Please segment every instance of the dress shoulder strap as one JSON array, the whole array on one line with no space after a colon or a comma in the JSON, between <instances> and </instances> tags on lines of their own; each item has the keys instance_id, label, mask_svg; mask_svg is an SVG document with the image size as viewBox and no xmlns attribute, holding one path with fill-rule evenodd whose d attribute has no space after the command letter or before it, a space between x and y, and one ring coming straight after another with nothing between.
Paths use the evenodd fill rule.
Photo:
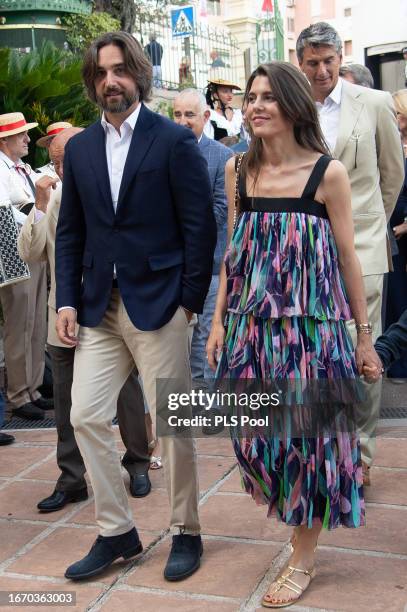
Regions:
<instances>
[{"instance_id":1,"label":"dress shoulder strap","mask_svg":"<svg viewBox=\"0 0 407 612\"><path fill-rule=\"evenodd\" d=\"M332 159L333 158L327 155L322 155L317 161L313 169L302 194L301 198L306 198L314 201L316 192L323 177L328 166Z\"/></svg>"}]
</instances>

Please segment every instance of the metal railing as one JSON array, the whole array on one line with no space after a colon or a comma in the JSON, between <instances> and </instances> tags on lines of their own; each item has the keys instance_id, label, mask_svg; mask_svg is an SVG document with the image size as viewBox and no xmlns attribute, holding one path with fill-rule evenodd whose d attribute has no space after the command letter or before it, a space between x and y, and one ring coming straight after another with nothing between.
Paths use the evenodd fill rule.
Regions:
<instances>
[{"instance_id":1,"label":"metal railing","mask_svg":"<svg viewBox=\"0 0 407 612\"><path fill-rule=\"evenodd\" d=\"M172 30L169 17L165 16L160 22L152 21L137 20L134 34L145 49L149 41L150 34L154 34L156 41L161 45L163 52L161 62L161 75L158 81L162 88L179 90L177 89L189 86L204 90L209 78L223 78L233 82L239 79L237 66L242 62L242 54L233 38L228 30L210 27L205 24L199 23L195 25L189 36L183 37L173 37Z\"/></svg>"}]
</instances>

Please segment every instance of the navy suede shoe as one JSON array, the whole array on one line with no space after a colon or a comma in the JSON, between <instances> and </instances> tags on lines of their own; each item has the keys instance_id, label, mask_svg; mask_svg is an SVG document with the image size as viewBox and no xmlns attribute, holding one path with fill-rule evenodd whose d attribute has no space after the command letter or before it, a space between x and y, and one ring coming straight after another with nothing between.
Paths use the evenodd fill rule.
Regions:
<instances>
[{"instance_id":1,"label":"navy suede shoe","mask_svg":"<svg viewBox=\"0 0 407 612\"><path fill-rule=\"evenodd\" d=\"M172 547L164 572L164 577L169 581L178 581L188 577L200 568L200 558L203 553L203 547L200 535L179 534L173 536Z\"/></svg>"},{"instance_id":2,"label":"navy suede shoe","mask_svg":"<svg viewBox=\"0 0 407 612\"><path fill-rule=\"evenodd\" d=\"M112 564L117 559L121 557L128 559L141 553L143 548L135 528L126 533L118 536L106 537L99 535L88 554L84 558L68 567L65 573L65 577L72 580L78 580L85 579L100 574Z\"/></svg>"}]
</instances>

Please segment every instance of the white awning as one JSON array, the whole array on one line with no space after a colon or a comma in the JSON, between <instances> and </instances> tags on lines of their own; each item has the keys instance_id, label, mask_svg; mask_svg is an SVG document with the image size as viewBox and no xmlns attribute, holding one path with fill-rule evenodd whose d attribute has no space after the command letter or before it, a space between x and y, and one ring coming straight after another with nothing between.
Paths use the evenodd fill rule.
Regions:
<instances>
[{"instance_id":1,"label":"white awning","mask_svg":"<svg viewBox=\"0 0 407 612\"><path fill-rule=\"evenodd\" d=\"M402 49L407 46L407 41L402 42L398 42L374 46L367 48L367 55L372 56L381 54L394 53L401 53Z\"/></svg>"}]
</instances>

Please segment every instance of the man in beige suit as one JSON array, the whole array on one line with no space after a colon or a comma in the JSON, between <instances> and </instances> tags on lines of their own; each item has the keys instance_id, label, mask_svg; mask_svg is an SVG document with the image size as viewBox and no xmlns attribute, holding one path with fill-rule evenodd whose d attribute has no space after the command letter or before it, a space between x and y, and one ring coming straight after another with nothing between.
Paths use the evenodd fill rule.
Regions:
<instances>
[{"instance_id":1,"label":"man in beige suit","mask_svg":"<svg viewBox=\"0 0 407 612\"><path fill-rule=\"evenodd\" d=\"M4 346L8 385L8 398L13 406L13 414L26 419L44 419L44 409L52 408L52 402L41 397L38 389L43 380L45 357L46 323L46 266L43 262L30 265L31 279L4 287L0 291L0 298L4 315ZM0 182L10 201L21 213L27 214L32 207L35 197L35 184L39 176L27 165L20 160L27 155L29 141L28 130L37 127L36 123L27 124L22 113L7 113L0 116Z\"/></svg>"},{"instance_id":2,"label":"man in beige suit","mask_svg":"<svg viewBox=\"0 0 407 612\"><path fill-rule=\"evenodd\" d=\"M55 287L55 237L61 201L62 187L64 147L71 137L83 130L71 127L55 137L50 146L50 155L56 172L60 180L44 175L37 182L35 205L29 214L21 230L18 240L19 255L30 265L40 261L47 261L49 265L51 282L48 304L48 335L47 346L52 362L55 416L58 434L57 461L61 473L52 494L38 503L38 509L42 512L51 512L62 509L66 504L87 499L87 485L84 477L85 466L76 442L70 421L71 403L71 391L73 376L74 348L69 348L60 341L56 332ZM151 486L147 473L149 465L148 446L146 431L137 424L144 419L144 404L143 397L136 375L132 373L120 393L117 408L120 431L127 450L122 463L130 474L130 492L135 497L143 497L150 492Z\"/></svg>"},{"instance_id":3,"label":"man in beige suit","mask_svg":"<svg viewBox=\"0 0 407 612\"><path fill-rule=\"evenodd\" d=\"M297 56L301 68L309 80L318 109L323 135L334 157L341 161L347 170L351 182L353 215L355 230L355 246L361 264L367 301L369 321L374 342L381 333L381 307L383 287L383 275L388 271L391 260L387 246L387 224L394 207L404 179L404 163L392 99L389 93L371 89L352 84L339 77L339 70L342 60L342 43L336 31L328 24L322 22L314 24L302 31L297 41ZM365 422L361 426L361 443L364 468L365 484L369 484L368 470L372 462L375 445L374 433L380 407L380 385L376 385L370 392L370 410ZM350 329L354 342L356 338L354 322L350 321Z\"/></svg>"}]
</instances>

